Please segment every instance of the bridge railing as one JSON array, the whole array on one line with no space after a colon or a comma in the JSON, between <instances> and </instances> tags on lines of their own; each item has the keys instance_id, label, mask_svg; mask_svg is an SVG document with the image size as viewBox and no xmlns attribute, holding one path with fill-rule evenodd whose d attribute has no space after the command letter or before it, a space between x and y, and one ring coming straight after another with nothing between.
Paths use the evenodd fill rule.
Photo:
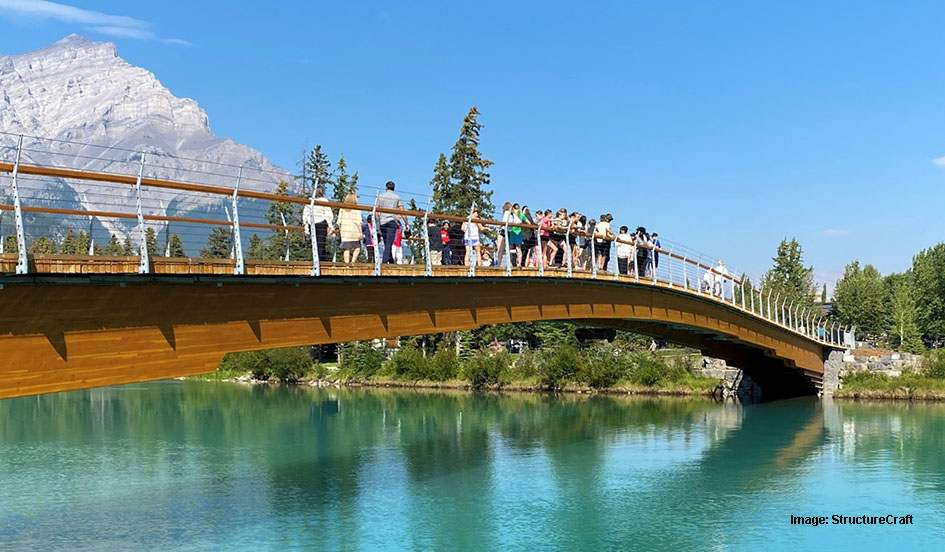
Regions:
<instances>
[{"instance_id":1,"label":"bridge railing","mask_svg":"<svg viewBox=\"0 0 945 552\"><path fill-rule=\"evenodd\" d=\"M427 222L449 222L450 226L479 224L504 240L516 228L535 233L542 250L553 235L545 238L537 225L433 213L424 210L381 208L371 202L348 203L319 198L290 195L286 183L291 176L258 166L237 166L205 162L185 169L168 156L118 149L119 154L105 160L93 144L59 154L62 164L74 165L77 159L86 158L91 169L77 170L34 161L41 154L48 160L50 152L19 137L14 145L0 135L0 172L9 183L0 187L0 248L6 263L0 260L0 272L54 271L58 253L67 255L66 263L82 263L82 257L103 256L114 259L116 272L174 272L181 263L193 265L187 253L200 254L202 266L247 274L247 262L254 263L253 273L322 275L322 268L367 264L377 276L399 272L378 261L383 252L383 232L376 223L379 215L395 215L420 232L402 238L403 263L424 265L424 275L441 274L428 260L434 247L427 232ZM570 228L561 228L567 239L581 236L594 244L576 252L570 245L558 259L563 266L548 266L543 250L532 266L522 268L505 252L495 266L464 265L449 274L468 276L582 278L658 286L696 295L726 305L810 339L838 347L853 342L849 330L824 321L817 313L794 306L767 290L755 288L743 275L732 274L707 258L673 242L662 248L636 242L622 274L618 269L616 243L627 237L585 236ZM328 208L333 224L342 211L370 216L357 258L345 264L337 234L330 235L303 225L302 212ZM577 259L609 250L610 261L600 268ZM456 239L461 232L453 228L452 254L465 258L465 252ZM199 252L182 250L203 241L206 245ZM494 242L483 249L500 254ZM72 242L61 229L73 228ZM277 259L282 262L266 265L260 259ZM283 193L259 190L273 187Z\"/></svg>"}]
</instances>

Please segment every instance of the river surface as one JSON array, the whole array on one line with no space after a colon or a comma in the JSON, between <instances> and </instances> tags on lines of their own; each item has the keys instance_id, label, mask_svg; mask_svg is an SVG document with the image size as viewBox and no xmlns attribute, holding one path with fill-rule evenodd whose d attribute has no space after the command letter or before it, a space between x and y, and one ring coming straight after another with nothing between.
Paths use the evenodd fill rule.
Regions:
<instances>
[{"instance_id":1,"label":"river surface","mask_svg":"<svg viewBox=\"0 0 945 552\"><path fill-rule=\"evenodd\" d=\"M795 400L746 407L699 400L320 389L174 381L109 388L0 401L0 546L11 549L168 550L314 550L655 550L945 549L945 404L868 404ZM790 525L790 515L913 515L914 525Z\"/></svg>"}]
</instances>

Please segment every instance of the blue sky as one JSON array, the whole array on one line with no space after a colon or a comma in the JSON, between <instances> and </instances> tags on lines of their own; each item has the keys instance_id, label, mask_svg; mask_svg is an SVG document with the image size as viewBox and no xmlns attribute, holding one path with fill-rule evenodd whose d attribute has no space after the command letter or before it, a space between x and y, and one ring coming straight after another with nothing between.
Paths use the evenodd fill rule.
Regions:
<instances>
[{"instance_id":1,"label":"blue sky","mask_svg":"<svg viewBox=\"0 0 945 552\"><path fill-rule=\"evenodd\" d=\"M334 159L341 152L366 184L376 185L393 178L406 191L426 192L437 156L453 145L464 113L475 104L483 114L482 152L496 163L491 171L497 203L509 200L550 208L566 206L588 213L614 212L617 224L645 225L667 238L726 259L728 264L758 274L767 268L780 238L797 236L819 280L833 281L851 259L874 263L883 272L904 270L916 251L942 241L945 234L945 2L655 2L335 2L87 2L62 4L25 0L0 0L0 53L11 54L39 48L72 32L117 43L121 57L150 70L176 95L194 98L208 112L214 133L260 149L276 163L291 169L303 145L322 144Z\"/></svg>"}]
</instances>

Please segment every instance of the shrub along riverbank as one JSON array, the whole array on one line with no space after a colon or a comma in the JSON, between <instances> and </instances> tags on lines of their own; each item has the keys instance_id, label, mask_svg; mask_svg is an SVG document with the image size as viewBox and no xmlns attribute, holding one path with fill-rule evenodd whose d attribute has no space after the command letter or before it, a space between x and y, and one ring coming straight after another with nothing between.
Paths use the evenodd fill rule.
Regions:
<instances>
[{"instance_id":1,"label":"shrub along riverbank","mask_svg":"<svg viewBox=\"0 0 945 552\"><path fill-rule=\"evenodd\" d=\"M248 375L255 379L276 379L280 381L323 382L344 385L358 385L559 391L592 390L603 392L629 392L698 395L710 395L719 383L717 379L699 377L693 374L695 357L686 354L662 355L639 351L626 351L608 343L596 343L586 347L565 343L549 349L528 351L518 355L480 351L464 359L458 358L452 348L441 347L433 354L424 355L413 340L409 340L385 361L383 352L368 342L345 343L339 347L338 368L312 363L305 348L296 348L228 354L210 379L232 379Z\"/></svg>"},{"instance_id":2,"label":"shrub along riverbank","mask_svg":"<svg viewBox=\"0 0 945 552\"><path fill-rule=\"evenodd\" d=\"M842 388L835 392L834 397L862 399L940 400L945 400L945 350L940 349L926 353L921 371L904 372L900 377L894 377L868 372L859 372L846 375L842 381Z\"/></svg>"}]
</instances>

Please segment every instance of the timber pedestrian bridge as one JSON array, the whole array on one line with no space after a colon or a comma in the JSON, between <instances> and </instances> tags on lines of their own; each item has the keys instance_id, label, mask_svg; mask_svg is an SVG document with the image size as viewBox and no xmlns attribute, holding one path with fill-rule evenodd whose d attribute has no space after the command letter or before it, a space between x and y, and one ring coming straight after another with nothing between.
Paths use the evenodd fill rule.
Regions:
<instances>
[{"instance_id":1,"label":"timber pedestrian bridge","mask_svg":"<svg viewBox=\"0 0 945 552\"><path fill-rule=\"evenodd\" d=\"M627 330L695 348L748 371L767 393L790 395L819 387L827 355L851 339L843 329L824 324L819 314L793 307L766 290L754 289L744 277L717 274L723 285L716 293L697 284L713 263L670 249L657 249L660 261L653 271L638 266L632 275L594 269L437 266L421 260L418 264L340 263L319 259L317 244L304 237L310 260L292 260L290 234L301 239L303 228L290 220L272 222L272 213L295 213L315 199L251 190L246 182L275 182L260 170L251 178L247 167L232 167L232 176L204 171L215 183L186 182L183 169L169 169L158 155L130 154L97 170L79 170L29 162L24 154L39 149L43 139L18 140L0 155L0 233L11 233L0 260L0 398L212 373L227 352L342 342L472 329L487 324L556 320ZM28 240L61 238L65 228L83 228L87 220L93 238L125 228L136 246L134 255L106 256L89 251L48 254L29 252ZM168 234L171 226L181 235L206 237L210 228L224 228L231 239L230 254L220 258L172 257L149 251L147 228ZM403 215L417 221L478 222L505 236L511 227L536 227L423 212L319 201L330 208ZM243 246L250 232L285 238L286 256L277 261L248 259ZM165 204L210 206L187 210L184 216L169 215ZM73 189L78 200L50 198L49 189ZM418 259L430 259L427 237L414 243Z\"/></svg>"}]
</instances>

